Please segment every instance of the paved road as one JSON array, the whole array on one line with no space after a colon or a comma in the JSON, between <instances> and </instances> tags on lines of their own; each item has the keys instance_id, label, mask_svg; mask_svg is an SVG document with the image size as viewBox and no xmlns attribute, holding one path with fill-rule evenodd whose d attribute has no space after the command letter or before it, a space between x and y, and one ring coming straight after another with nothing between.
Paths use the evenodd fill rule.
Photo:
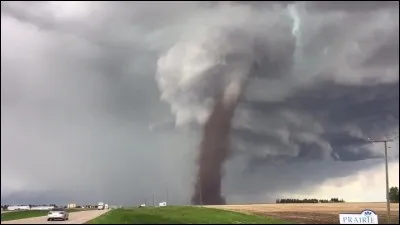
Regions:
<instances>
[{"instance_id":1,"label":"paved road","mask_svg":"<svg viewBox=\"0 0 400 225\"><path fill-rule=\"evenodd\" d=\"M24 219L7 221L1 222L1 224L82 224L103 214L109 211L107 210L87 210L89 211L74 212L69 214L69 220L67 221L47 221L47 216L37 217Z\"/></svg>"}]
</instances>

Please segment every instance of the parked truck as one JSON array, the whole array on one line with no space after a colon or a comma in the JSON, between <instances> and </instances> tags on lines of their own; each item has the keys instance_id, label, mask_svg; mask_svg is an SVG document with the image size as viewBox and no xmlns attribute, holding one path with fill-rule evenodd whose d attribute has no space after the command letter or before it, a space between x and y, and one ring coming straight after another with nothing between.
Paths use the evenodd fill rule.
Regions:
<instances>
[{"instance_id":1,"label":"parked truck","mask_svg":"<svg viewBox=\"0 0 400 225\"><path fill-rule=\"evenodd\" d=\"M104 207L105 209L109 209L109 204L105 204Z\"/></svg>"},{"instance_id":2,"label":"parked truck","mask_svg":"<svg viewBox=\"0 0 400 225\"><path fill-rule=\"evenodd\" d=\"M99 202L97 208L99 210L104 210L105 208L105 206L103 202Z\"/></svg>"}]
</instances>

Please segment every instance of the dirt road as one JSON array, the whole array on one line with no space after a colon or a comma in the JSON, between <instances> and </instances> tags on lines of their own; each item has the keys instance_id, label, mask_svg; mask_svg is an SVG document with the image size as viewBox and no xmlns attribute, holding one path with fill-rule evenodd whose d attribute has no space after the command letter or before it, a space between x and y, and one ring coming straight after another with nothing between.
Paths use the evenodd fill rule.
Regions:
<instances>
[{"instance_id":1,"label":"dirt road","mask_svg":"<svg viewBox=\"0 0 400 225\"><path fill-rule=\"evenodd\" d=\"M38 217L23 219L18 220L2 221L1 224L82 224L103 214L109 211L107 210L87 210L89 211L74 212L69 214L69 220L67 221L47 221L47 216Z\"/></svg>"}]
</instances>

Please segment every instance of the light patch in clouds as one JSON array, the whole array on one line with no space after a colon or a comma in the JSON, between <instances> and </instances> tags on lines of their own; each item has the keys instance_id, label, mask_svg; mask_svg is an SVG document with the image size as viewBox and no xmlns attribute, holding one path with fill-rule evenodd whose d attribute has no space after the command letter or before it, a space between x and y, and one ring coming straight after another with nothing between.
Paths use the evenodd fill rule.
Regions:
<instances>
[{"instance_id":1,"label":"light patch in clouds","mask_svg":"<svg viewBox=\"0 0 400 225\"><path fill-rule=\"evenodd\" d=\"M283 196L287 195L287 198L297 198L302 199L306 198L329 199L333 197L338 197L339 199L343 199L348 202L382 202L386 201L386 188L385 169L384 162L381 162L381 164L364 170L358 171L354 174L352 174L339 178L330 179L322 183L317 187L306 194L300 192L296 192L281 194ZM395 186L399 187L399 162L393 162L388 164L389 178L389 188Z\"/></svg>"}]
</instances>

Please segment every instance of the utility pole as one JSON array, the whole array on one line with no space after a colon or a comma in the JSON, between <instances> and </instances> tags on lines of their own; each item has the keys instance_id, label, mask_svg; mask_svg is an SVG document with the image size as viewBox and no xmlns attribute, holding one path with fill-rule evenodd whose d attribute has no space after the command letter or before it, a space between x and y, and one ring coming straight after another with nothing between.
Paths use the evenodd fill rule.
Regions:
<instances>
[{"instance_id":1,"label":"utility pole","mask_svg":"<svg viewBox=\"0 0 400 225\"><path fill-rule=\"evenodd\" d=\"M390 204L389 187L389 182L388 169L388 165L387 148L387 144L388 142L392 142L395 140L391 139L375 140L373 140L369 138L368 140L373 143L384 143L385 164L386 182L386 194L387 212L387 222L389 225L391 220L390 209Z\"/></svg>"},{"instance_id":2,"label":"utility pole","mask_svg":"<svg viewBox=\"0 0 400 225\"><path fill-rule=\"evenodd\" d=\"M154 192L152 198L153 196L152 200L153 198L153 205L155 208L155 195Z\"/></svg>"}]
</instances>

